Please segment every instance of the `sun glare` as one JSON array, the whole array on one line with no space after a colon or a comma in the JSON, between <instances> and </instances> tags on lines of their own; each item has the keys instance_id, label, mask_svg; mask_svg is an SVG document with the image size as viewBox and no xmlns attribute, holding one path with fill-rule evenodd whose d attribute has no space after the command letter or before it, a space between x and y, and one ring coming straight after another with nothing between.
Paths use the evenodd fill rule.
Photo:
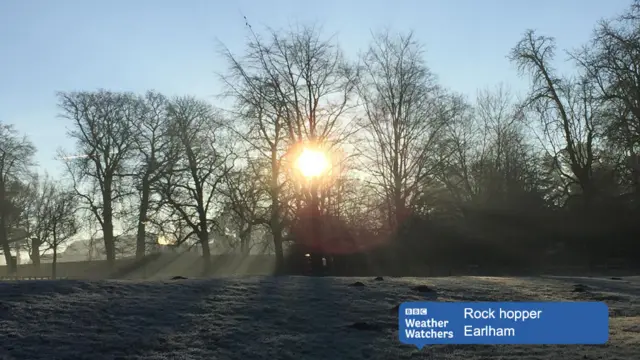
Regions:
<instances>
[{"instance_id":1,"label":"sun glare","mask_svg":"<svg viewBox=\"0 0 640 360\"><path fill-rule=\"evenodd\" d=\"M172 242L168 240L165 236L161 235L160 235L157 240L157 243L160 245L164 245L164 246L173 244L172 243Z\"/></svg>"},{"instance_id":2,"label":"sun glare","mask_svg":"<svg viewBox=\"0 0 640 360\"><path fill-rule=\"evenodd\" d=\"M308 149L304 148L297 160L296 166L301 172L304 177L310 178L319 176L328 169L329 165L327 158L323 152Z\"/></svg>"}]
</instances>

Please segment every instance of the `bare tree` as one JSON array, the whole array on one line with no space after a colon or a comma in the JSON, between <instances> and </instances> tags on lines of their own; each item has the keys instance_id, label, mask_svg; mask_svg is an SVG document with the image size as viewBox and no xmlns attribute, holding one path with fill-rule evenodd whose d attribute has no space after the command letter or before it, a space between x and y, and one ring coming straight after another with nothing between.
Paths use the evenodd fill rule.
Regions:
<instances>
[{"instance_id":1,"label":"bare tree","mask_svg":"<svg viewBox=\"0 0 640 360\"><path fill-rule=\"evenodd\" d=\"M388 33L375 34L372 44L362 58L364 70L360 81L359 92L362 99L366 116L365 128L369 137L368 146L362 153L376 185L387 205L389 216L389 224L392 228L398 226L407 215L409 202L414 199L426 177L432 174L432 144L438 135L446 119L440 114L438 109L440 93L434 77L424 62L422 47L415 40L412 34L393 36Z\"/></svg>"},{"instance_id":2,"label":"bare tree","mask_svg":"<svg viewBox=\"0 0 640 360\"><path fill-rule=\"evenodd\" d=\"M509 90L503 84L492 90L485 89L479 92L473 109L455 125L448 127L446 136L448 147L444 148L452 155L443 161L444 178L440 178L449 189L452 195L457 196L459 205L470 205L486 207L497 207L532 206L532 198L524 199L529 195L542 191L543 183L540 168L532 146L527 140L515 101Z\"/></svg>"},{"instance_id":3,"label":"bare tree","mask_svg":"<svg viewBox=\"0 0 640 360\"><path fill-rule=\"evenodd\" d=\"M266 86L271 93L271 102L282 114L289 140L294 143L310 141L323 141L331 132L339 130L340 118L353 107L351 100L357 77L353 67L349 66L338 46L330 40L320 39L320 32L315 27L302 27L289 32L281 34L271 30L269 34L270 40L266 42L261 40L251 29L252 39L247 45L249 51L243 59L238 59L225 49L225 54L232 67L231 75L224 78L228 80L235 79L242 80L239 86L232 86L232 94L246 99L246 90L257 91L263 95L265 91L260 89Z\"/></svg>"},{"instance_id":4,"label":"bare tree","mask_svg":"<svg viewBox=\"0 0 640 360\"><path fill-rule=\"evenodd\" d=\"M621 172L630 177L631 183L637 195L640 195L640 171L638 157L640 151L640 84L640 2L636 0L625 14L611 21L603 21L598 24L589 44L573 54L573 58L577 60L582 69L592 78L596 85L601 99L605 101L607 107L605 132L608 141L607 148L618 152L618 160Z\"/></svg>"},{"instance_id":5,"label":"bare tree","mask_svg":"<svg viewBox=\"0 0 640 360\"><path fill-rule=\"evenodd\" d=\"M261 224L269 228L273 236L277 267L282 265L284 257L283 246L283 233L285 226L284 191L286 169L284 169L284 161L288 144L286 132L287 127L285 105L282 100L278 98L278 92L267 79L245 73L243 65L229 54L228 58L232 65L232 73L224 79L229 89L228 95L235 97L240 119L244 121L234 127L235 132L249 148L247 160L251 166L257 165L260 178L258 184L267 194L268 209L263 215L259 214L252 220L256 225Z\"/></svg>"},{"instance_id":6,"label":"bare tree","mask_svg":"<svg viewBox=\"0 0 640 360\"><path fill-rule=\"evenodd\" d=\"M321 39L318 29L311 27L302 27L282 34L271 30L267 40L260 39L248 25L251 35L245 56L236 58L227 48L223 52L230 65L230 72L222 78L227 87L226 95L236 98L240 116L248 120L249 140L256 144L254 150L268 161L270 183L268 187L270 216L263 222L272 232L278 268L283 264L283 232L286 226L285 215L287 211L284 204L283 194L288 154L297 145L330 147L326 142L332 134L337 137L344 137L345 124L341 119L349 118L350 110L354 108L353 96L357 72L346 62L341 51L333 41ZM317 208L319 204L317 183L301 192L310 208Z\"/></svg>"},{"instance_id":7,"label":"bare tree","mask_svg":"<svg viewBox=\"0 0 640 360\"><path fill-rule=\"evenodd\" d=\"M225 177L224 186L221 192L224 196L225 200L225 211L223 213L225 217L223 224L226 227L231 227L240 241L240 252L245 255L248 255L251 248L251 241L257 219L261 210L260 205L261 200L264 200L264 187L260 186L259 174L254 163L250 163L243 169L237 171L229 172ZM224 233L224 229L219 229Z\"/></svg>"},{"instance_id":8,"label":"bare tree","mask_svg":"<svg viewBox=\"0 0 640 360\"><path fill-rule=\"evenodd\" d=\"M42 245L45 246L44 252L52 250L53 254L52 271L51 277L55 279L57 275L57 260L59 247L65 243L73 236L77 233L78 229L76 215L77 206L76 199L71 191L67 191L63 190L57 181L45 176L45 178L39 181L39 185L36 190L36 197L33 201L30 222L31 227L30 235L33 242L31 257L34 263L39 265L39 257Z\"/></svg>"},{"instance_id":9,"label":"bare tree","mask_svg":"<svg viewBox=\"0 0 640 360\"><path fill-rule=\"evenodd\" d=\"M436 164L434 177L438 182L422 189L423 193L419 202L424 211L433 212L435 207L440 206L439 212L448 216L459 216L460 205L472 200L475 188L470 171L471 166L475 158L479 142L478 130L474 121L473 108L462 96L451 94L446 101L447 120L442 129L442 136L438 137L432 145L431 150L436 155L435 164Z\"/></svg>"},{"instance_id":10,"label":"bare tree","mask_svg":"<svg viewBox=\"0 0 640 360\"><path fill-rule=\"evenodd\" d=\"M35 164L33 158L35 154L36 150L33 144L25 137L20 137L15 129L10 125L0 124L0 244L6 260L8 272L12 274L16 270L13 265L10 244L11 240L12 225L16 224L20 214L24 210L17 206L16 207L15 198L24 188L22 181L31 176L32 166Z\"/></svg>"},{"instance_id":11,"label":"bare tree","mask_svg":"<svg viewBox=\"0 0 640 360\"><path fill-rule=\"evenodd\" d=\"M563 78L555 74L550 64L554 56L555 42L553 38L537 35L530 29L511 51L510 58L517 66L521 73L530 75L532 80L531 91L525 104L526 109L533 110L534 116L538 118L540 125L539 135L548 152L555 160L556 171L560 172L566 181L577 184L580 188L585 206L589 206L596 197L597 190L592 180L593 165L596 158L596 145L600 107L593 83L589 77L580 77L576 79Z\"/></svg>"},{"instance_id":12,"label":"bare tree","mask_svg":"<svg viewBox=\"0 0 640 360\"><path fill-rule=\"evenodd\" d=\"M52 198L53 186L53 182L46 173L43 178L38 178L35 182L28 207L27 208L25 219L25 227L29 235L30 240L27 245L27 249L33 265L37 268L40 266L40 257L50 250L48 247L43 248L47 243L49 237L50 229L47 216L46 217L47 208Z\"/></svg>"},{"instance_id":13,"label":"bare tree","mask_svg":"<svg viewBox=\"0 0 640 360\"><path fill-rule=\"evenodd\" d=\"M76 218L76 198L74 194L68 191L58 190L55 194L52 202L50 205L50 215L51 236L48 243L53 252L52 273L52 278L55 279L57 275L57 254L59 246L65 243L76 234L78 228Z\"/></svg>"},{"instance_id":14,"label":"bare tree","mask_svg":"<svg viewBox=\"0 0 640 360\"><path fill-rule=\"evenodd\" d=\"M209 104L189 97L174 99L169 106L170 130L172 141L177 145L169 150L178 152L168 157L174 159L160 178L156 187L163 201L174 213L177 218L185 222L191 230L191 234L198 236L204 261L204 271L207 272L211 269L210 234L215 224L216 212L221 210L216 207L216 197L219 193L219 187L230 169L230 152L226 152L222 131L223 125L219 116Z\"/></svg>"},{"instance_id":15,"label":"bare tree","mask_svg":"<svg viewBox=\"0 0 640 360\"><path fill-rule=\"evenodd\" d=\"M150 91L144 97L139 99L141 103L141 110L135 124L140 130L134 138L134 162L132 175L138 194L137 236L136 243L136 257L140 258L145 255L146 229L152 204L152 190L155 183L160 179L172 160L170 157L172 153L169 148L171 144L169 134L168 106L169 102L167 98L161 94Z\"/></svg>"},{"instance_id":16,"label":"bare tree","mask_svg":"<svg viewBox=\"0 0 640 360\"><path fill-rule=\"evenodd\" d=\"M59 106L62 111L62 116L74 123L68 135L76 141L76 154L63 157L73 184L74 191L100 225L103 234L106 255L109 266L115 266L115 257L114 214L120 201L132 192L121 184L125 175L126 163L130 158L136 143L134 140L138 131L134 121L139 113L139 103L132 94L112 92L101 90L96 92L59 93Z\"/></svg>"}]
</instances>

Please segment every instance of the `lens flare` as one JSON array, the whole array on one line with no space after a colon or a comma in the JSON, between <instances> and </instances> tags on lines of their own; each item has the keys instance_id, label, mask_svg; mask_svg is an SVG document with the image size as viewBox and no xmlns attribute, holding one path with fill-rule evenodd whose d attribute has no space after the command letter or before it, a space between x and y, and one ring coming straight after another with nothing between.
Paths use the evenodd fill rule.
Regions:
<instances>
[{"instance_id":1,"label":"lens flare","mask_svg":"<svg viewBox=\"0 0 640 360\"><path fill-rule=\"evenodd\" d=\"M317 177L321 175L327 170L329 166L329 162L326 156L323 152L309 149L305 148L297 159L296 166L300 171L304 177L310 178Z\"/></svg>"}]
</instances>

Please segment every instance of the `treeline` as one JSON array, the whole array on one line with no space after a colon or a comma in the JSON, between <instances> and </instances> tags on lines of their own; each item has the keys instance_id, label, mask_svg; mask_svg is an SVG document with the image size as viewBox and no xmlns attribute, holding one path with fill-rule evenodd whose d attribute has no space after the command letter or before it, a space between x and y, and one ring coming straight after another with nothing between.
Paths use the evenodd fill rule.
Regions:
<instances>
[{"instance_id":1,"label":"treeline","mask_svg":"<svg viewBox=\"0 0 640 360\"><path fill-rule=\"evenodd\" d=\"M58 104L76 148L59 155L67 170L62 179L38 178L33 160L35 145L4 124L0 133L0 242L9 264L11 247L27 248L36 267L42 254L51 252L80 231L100 234L108 263L113 264L118 254L118 234L137 234L136 256L142 258L149 250L148 233L157 234L175 244L196 244L203 253L205 270L211 268L211 252L274 252L279 269L284 269L286 249L297 243L322 253L364 253L369 267L392 266L408 271L428 263L493 264L512 268L547 261L593 264L620 257L635 262L639 249L640 147L640 3L635 1L623 16L597 24L589 42L579 49L567 49L575 70L568 74L558 73L553 67L557 54L554 39L528 30L507 56L531 84L525 98L517 99L505 85L479 91L476 99L468 99L439 83L429 68L421 44L412 34L377 33L358 59L349 59L334 40L309 27L258 35L248 26L249 38L244 54L221 51L229 66L219 77L234 108L225 109L189 96L169 98L157 92L134 94L102 90L59 93ZM293 164L304 147L317 148L329 155L332 166L320 179L303 179Z\"/></svg>"}]
</instances>

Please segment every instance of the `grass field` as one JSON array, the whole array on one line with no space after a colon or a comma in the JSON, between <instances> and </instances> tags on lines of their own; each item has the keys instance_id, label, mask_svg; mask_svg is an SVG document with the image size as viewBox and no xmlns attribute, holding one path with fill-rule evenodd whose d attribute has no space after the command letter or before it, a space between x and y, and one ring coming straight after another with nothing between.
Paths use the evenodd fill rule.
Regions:
<instances>
[{"instance_id":1,"label":"grass field","mask_svg":"<svg viewBox=\"0 0 640 360\"><path fill-rule=\"evenodd\" d=\"M369 278L246 277L195 280L139 281L25 281L0 283L0 359L291 359L563 359L640 359L640 277L626 277L621 279L552 277L522 278L458 277L436 278L386 278L379 282ZM400 302L421 300L462 301L510 301L589 300L604 301L610 306L611 328L609 344L598 346L430 346L420 349L399 343L397 335L397 306ZM410 289L417 285L429 285L436 293L423 294ZM586 285L582 291L575 291L575 284ZM363 282L365 286L348 286L355 281Z\"/></svg>"}]
</instances>

